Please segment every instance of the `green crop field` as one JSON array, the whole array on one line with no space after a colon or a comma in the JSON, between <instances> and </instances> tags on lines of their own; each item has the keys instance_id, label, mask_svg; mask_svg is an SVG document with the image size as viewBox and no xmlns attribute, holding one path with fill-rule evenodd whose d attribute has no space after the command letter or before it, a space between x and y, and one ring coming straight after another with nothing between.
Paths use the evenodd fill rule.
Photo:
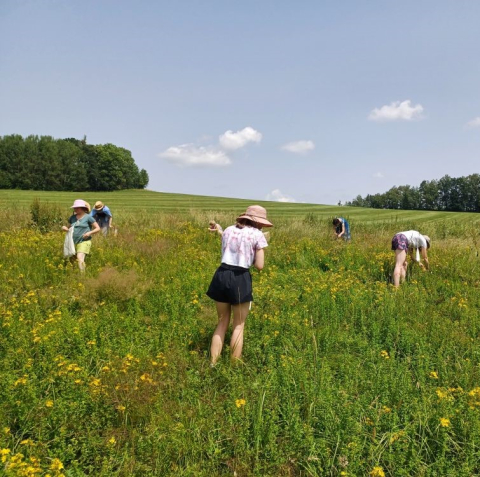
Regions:
<instances>
[{"instance_id":1,"label":"green crop field","mask_svg":"<svg viewBox=\"0 0 480 477\"><path fill-rule=\"evenodd\" d=\"M317 219L328 219L338 214L350 217L361 223L382 222L399 222L413 220L418 220L422 222L437 221L456 221L469 220L480 221L476 214L441 212L409 211L397 210L399 211L308 204L269 202L264 201L224 198L155 192L143 190L95 193L28 191L20 191L0 190L0 206L7 207L13 210L28 210L33 200L37 198L43 202L63 208L67 214L71 205L76 198L82 198L92 205L100 199L116 212L117 221L121 223L130 221L132 215L140 212L181 214L201 212L227 216L231 219L249 205L256 203L268 207L269 215L273 218L285 223L291 218L303 219L308 214L314 214Z\"/></svg>"},{"instance_id":2,"label":"green crop field","mask_svg":"<svg viewBox=\"0 0 480 477\"><path fill-rule=\"evenodd\" d=\"M261 202L275 226L271 232L264 271L252 271L255 302L247 319L243 361L231 363L227 345L216 368L209 368L208 347L216 324L215 305L204 293L220 260L220 238L206 231L210 217L227 226L254 201L136 191L91 194L1 190L0 201L0 476L239 476L480 476L480 243L478 214L379 210L300 204ZM64 234L60 231L76 198L106 203L112 209L119 236L95 236L85 275L62 257ZM412 228L432 236L429 272L410 265L406 282L397 290L389 283L395 257L389 246L394 233ZM350 218L353 240L348 244L332 239L331 217L338 215Z\"/></svg>"}]
</instances>

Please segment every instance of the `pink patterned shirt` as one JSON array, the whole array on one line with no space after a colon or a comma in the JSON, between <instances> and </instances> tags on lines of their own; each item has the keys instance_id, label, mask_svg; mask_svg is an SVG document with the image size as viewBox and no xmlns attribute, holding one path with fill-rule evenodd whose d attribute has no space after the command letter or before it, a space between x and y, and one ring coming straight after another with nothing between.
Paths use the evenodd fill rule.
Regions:
<instances>
[{"instance_id":1,"label":"pink patterned shirt","mask_svg":"<svg viewBox=\"0 0 480 477\"><path fill-rule=\"evenodd\" d=\"M247 226L239 228L234 225L225 229L222 238L222 263L230 265L237 266L248 269L254 262L256 251L264 248L268 246L267 242L264 235L260 230L253 227Z\"/></svg>"}]
</instances>

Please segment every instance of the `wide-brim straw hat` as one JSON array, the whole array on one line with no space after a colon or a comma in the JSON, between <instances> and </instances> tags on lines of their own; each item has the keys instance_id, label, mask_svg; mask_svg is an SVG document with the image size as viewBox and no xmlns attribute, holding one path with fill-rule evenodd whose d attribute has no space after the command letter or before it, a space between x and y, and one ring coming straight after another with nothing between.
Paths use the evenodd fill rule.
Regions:
<instances>
[{"instance_id":1,"label":"wide-brim straw hat","mask_svg":"<svg viewBox=\"0 0 480 477\"><path fill-rule=\"evenodd\" d=\"M85 201L80 199L76 199L71 207L72 209L75 208L86 208L89 213L91 209L90 207L90 203L89 205L88 202Z\"/></svg>"},{"instance_id":2,"label":"wide-brim straw hat","mask_svg":"<svg viewBox=\"0 0 480 477\"><path fill-rule=\"evenodd\" d=\"M267 220L267 216L266 209L259 205L252 205L247 208L246 212L237 218L237 220L242 219L247 219L258 224L260 224L266 227L271 227L274 225L269 221Z\"/></svg>"},{"instance_id":3,"label":"wide-brim straw hat","mask_svg":"<svg viewBox=\"0 0 480 477\"><path fill-rule=\"evenodd\" d=\"M103 202L99 201L97 201L94 205L95 210L100 210L104 208L104 206Z\"/></svg>"}]
</instances>

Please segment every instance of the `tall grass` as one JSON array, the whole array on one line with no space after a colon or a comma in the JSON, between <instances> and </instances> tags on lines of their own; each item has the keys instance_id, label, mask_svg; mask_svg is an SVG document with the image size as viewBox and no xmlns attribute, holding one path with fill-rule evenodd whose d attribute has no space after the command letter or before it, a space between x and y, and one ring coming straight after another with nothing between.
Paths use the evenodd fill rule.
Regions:
<instances>
[{"instance_id":1,"label":"tall grass","mask_svg":"<svg viewBox=\"0 0 480 477\"><path fill-rule=\"evenodd\" d=\"M204 294L220 258L220 238L205 231L210 217L227 226L243 208L187 207L180 211L118 208L119 237L95 237L85 276L61 258L63 235L59 232L40 233L28 226L29 207L2 208L0 271L0 468L5 475L132 476L275 476L375 475L468 476L480 474L480 352L478 228L447 216L429 220L409 215L404 220L372 217L371 223L351 217L353 241L347 244L332 239L331 218L337 211L318 213L301 207L293 214L272 213L275 218L263 272L253 271L255 301L247 321L243 362L231 365L226 348L216 369L208 368L208 343L216 323L214 305ZM412 227L432 236L429 273L410 266L407 282L397 291L389 283L394 257L389 245L393 234Z\"/></svg>"}]
</instances>

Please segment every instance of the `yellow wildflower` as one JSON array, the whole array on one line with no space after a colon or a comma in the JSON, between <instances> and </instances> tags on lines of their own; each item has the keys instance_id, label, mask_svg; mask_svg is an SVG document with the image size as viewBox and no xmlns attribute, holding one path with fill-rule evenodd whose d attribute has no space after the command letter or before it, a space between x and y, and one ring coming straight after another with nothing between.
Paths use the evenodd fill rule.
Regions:
<instances>
[{"instance_id":1,"label":"yellow wildflower","mask_svg":"<svg viewBox=\"0 0 480 477\"><path fill-rule=\"evenodd\" d=\"M450 420L447 418L440 418L440 425L443 427L449 427L450 425Z\"/></svg>"},{"instance_id":2,"label":"yellow wildflower","mask_svg":"<svg viewBox=\"0 0 480 477\"><path fill-rule=\"evenodd\" d=\"M8 455L11 452L10 449L6 448L2 449L0 449L1 462L4 463L5 463Z\"/></svg>"},{"instance_id":3,"label":"yellow wildflower","mask_svg":"<svg viewBox=\"0 0 480 477\"><path fill-rule=\"evenodd\" d=\"M440 389L438 389L437 388L436 393L439 399L446 399L448 397L448 393Z\"/></svg>"},{"instance_id":4,"label":"yellow wildflower","mask_svg":"<svg viewBox=\"0 0 480 477\"><path fill-rule=\"evenodd\" d=\"M244 399L237 399L235 402L236 407L239 408L243 406L245 406L246 402L246 400Z\"/></svg>"},{"instance_id":5,"label":"yellow wildflower","mask_svg":"<svg viewBox=\"0 0 480 477\"><path fill-rule=\"evenodd\" d=\"M382 467L379 466L375 466L372 470L369 475L372 477L385 477L385 474Z\"/></svg>"},{"instance_id":6,"label":"yellow wildflower","mask_svg":"<svg viewBox=\"0 0 480 477\"><path fill-rule=\"evenodd\" d=\"M429 373L429 377L433 379L438 379L438 373L436 371L432 371Z\"/></svg>"},{"instance_id":7,"label":"yellow wildflower","mask_svg":"<svg viewBox=\"0 0 480 477\"><path fill-rule=\"evenodd\" d=\"M397 432L392 434L389 440L389 444L391 445L392 444L402 437L405 433L405 431L403 430Z\"/></svg>"},{"instance_id":8,"label":"yellow wildflower","mask_svg":"<svg viewBox=\"0 0 480 477\"><path fill-rule=\"evenodd\" d=\"M31 439L25 439L20 442L20 445L35 445L34 441Z\"/></svg>"},{"instance_id":9,"label":"yellow wildflower","mask_svg":"<svg viewBox=\"0 0 480 477\"><path fill-rule=\"evenodd\" d=\"M45 402L45 406L49 408L53 407L54 403L52 400L48 400Z\"/></svg>"},{"instance_id":10,"label":"yellow wildflower","mask_svg":"<svg viewBox=\"0 0 480 477\"><path fill-rule=\"evenodd\" d=\"M63 469L64 467L63 463L57 458L54 458L50 466L50 470L58 472L59 471Z\"/></svg>"},{"instance_id":11,"label":"yellow wildflower","mask_svg":"<svg viewBox=\"0 0 480 477\"><path fill-rule=\"evenodd\" d=\"M144 374L140 376L140 380L150 383L153 383L153 381L149 374L148 373L144 373Z\"/></svg>"},{"instance_id":12,"label":"yellow wildflower","mask_svg":"<svg viewBox=\"0 0 480 477\"><path fill-rule=\"evenodd\" d=\"M25 374L24 377L20 378L15 381L14 386L17 387L19 385L25 385L27 382L27 377Z\"/></svg>"}]
</instances>

